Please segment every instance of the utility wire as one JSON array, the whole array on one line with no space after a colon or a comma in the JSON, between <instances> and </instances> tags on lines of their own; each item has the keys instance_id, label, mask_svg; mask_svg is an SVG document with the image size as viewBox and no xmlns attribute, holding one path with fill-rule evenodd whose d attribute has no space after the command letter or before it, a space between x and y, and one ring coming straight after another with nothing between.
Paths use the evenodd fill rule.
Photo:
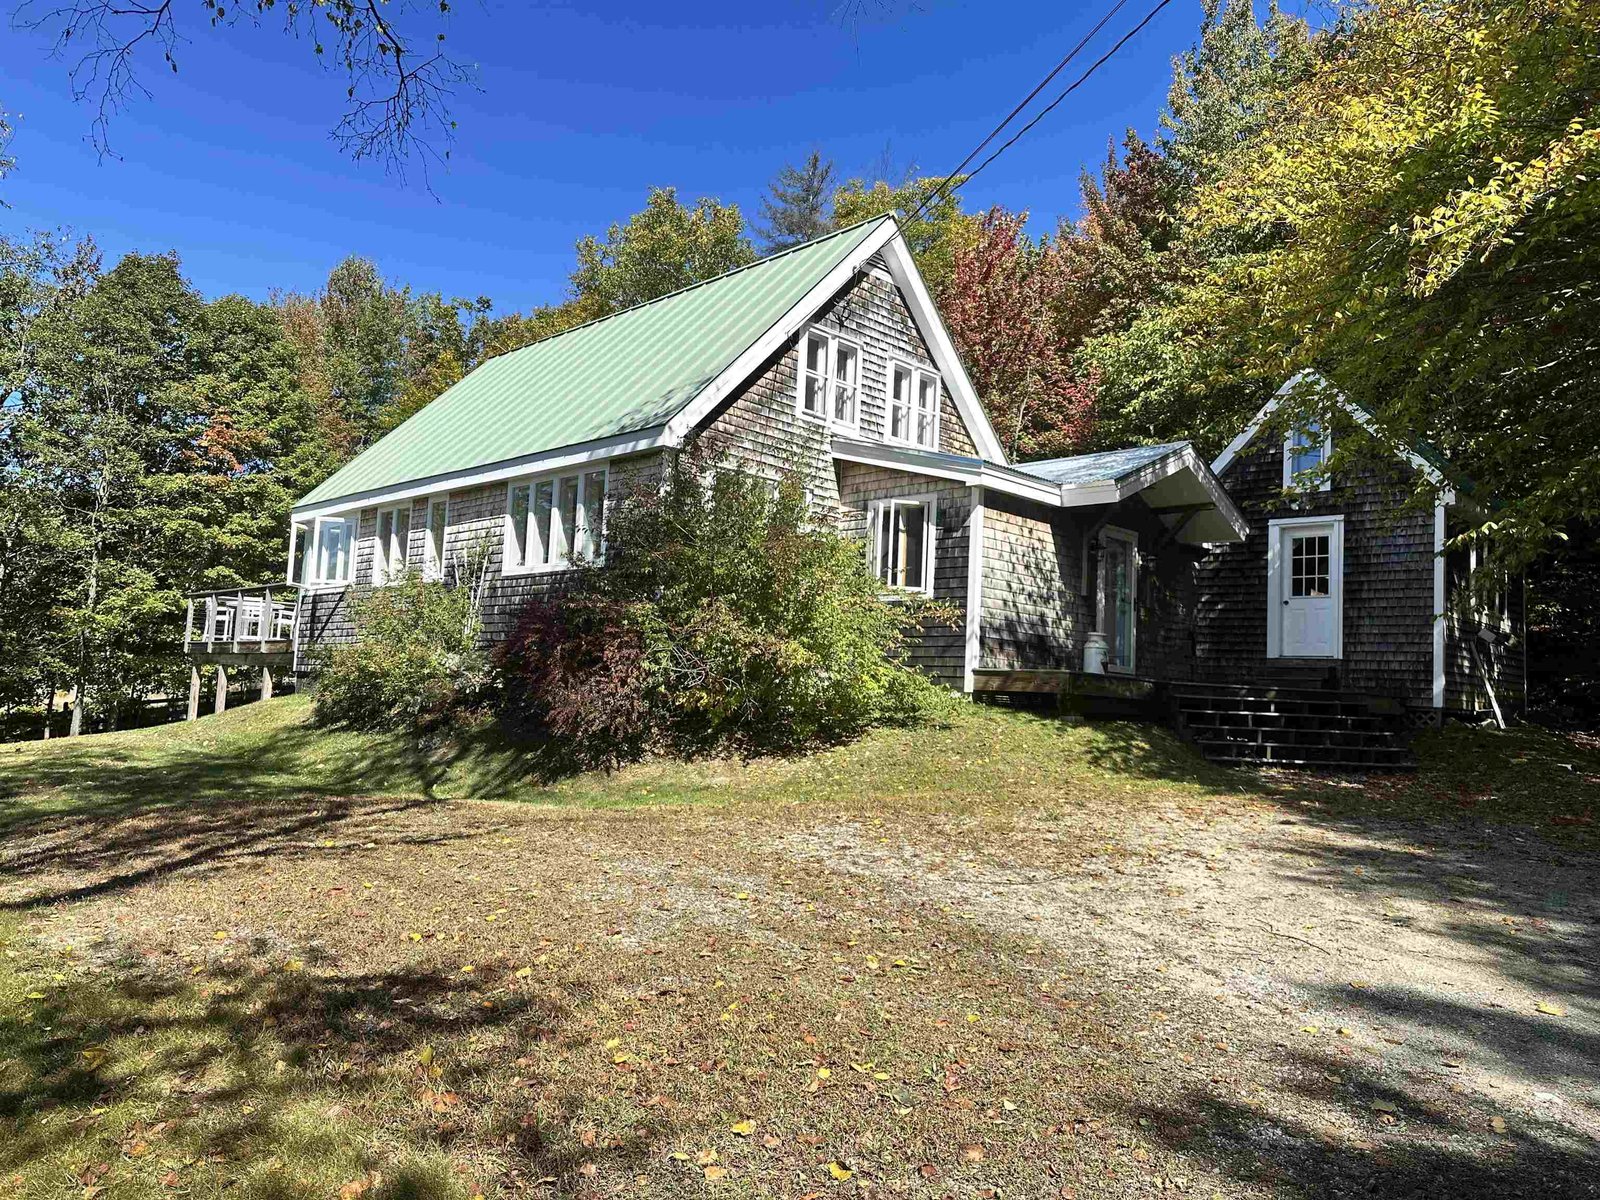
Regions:
<instances>
[{"instance_id":1,"label":"utility wire","mask_svg":"<svg viewBox=\"0 0 1600 1200\"><path fill-rule=\"evenodd\" d=\"M1104 54L1052 101L974 168L962 181L962 185L969 182L1037 125L1046 116L1082 85L1102 66L1118 53L1124 45L1147 26L1173 0L1160 0L1157 4ZM960 172L1016 115L1015 109L964 161L931 192L924 199L910 215L908 221L917 219L945 191ZM1118 4L1088 36L1092 38L1126 0L1119 0ZM1057 72L1053 72L1030 96L1030 101ZM1080 45L1068 59L1077 53Z\"/></svg>"},{"instance_id":2,"label":"utility wire","mask_svg":"<svg viewBox=\"0 0 1600 1200\"><path fill-rule=\"evenodd\" d=\"M968 155L950 172L924 201L924 205L954 180L967 165L975 158L1054 80L1106 25L1125 4L1127 0L1117 0L1112 8L1102 16L1098 22ZM922 211L923 206L919 205L918 209L912 215L912 219Z\"/></svg>"}]
</instances>

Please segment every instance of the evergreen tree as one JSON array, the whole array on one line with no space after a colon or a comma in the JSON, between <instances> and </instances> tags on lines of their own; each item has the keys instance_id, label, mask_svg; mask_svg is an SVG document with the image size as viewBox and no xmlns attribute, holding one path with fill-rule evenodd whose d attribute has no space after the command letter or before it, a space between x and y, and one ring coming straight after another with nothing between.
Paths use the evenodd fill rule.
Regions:
<instances>
[{"instance_id":1,"label":"evergreen tree","mask_svg":"<svg viewBox=\"0 0 1600 1200\"><path fill-rule=\"evenodd\" d=\"M835 185L835 168L831 161L823 160L819 152L813 149L803 166L785 165L768 185L768 196L761 201L761 216L764 223L758 230L766 250L772 252L820 237L834 228L829 213Z\"/></svg>"}]
</instances>

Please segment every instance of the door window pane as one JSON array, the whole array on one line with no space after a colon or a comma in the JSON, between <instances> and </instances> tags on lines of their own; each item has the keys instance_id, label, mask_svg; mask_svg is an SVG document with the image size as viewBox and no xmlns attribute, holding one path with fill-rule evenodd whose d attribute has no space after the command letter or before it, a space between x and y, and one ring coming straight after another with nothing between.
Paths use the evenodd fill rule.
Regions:
<instances>
[{"instance_id":1,"label":"door window pane","mask_svg":"<svg viewBox=\"0 0 1600 1200\"><path fill-rule=\"evenodd\" d=\"M1291 540L1290 572L1291 598L1322 598L1330 596L1330 537L1326 534L1312 535L1292 535Z\"/></svg>"}]
</instances>

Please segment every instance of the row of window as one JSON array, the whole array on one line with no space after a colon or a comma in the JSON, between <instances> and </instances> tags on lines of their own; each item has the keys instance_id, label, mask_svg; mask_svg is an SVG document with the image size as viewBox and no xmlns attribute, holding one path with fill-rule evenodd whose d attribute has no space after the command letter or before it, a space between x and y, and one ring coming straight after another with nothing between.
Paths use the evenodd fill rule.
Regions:
<instances>
[{"instance_id":1,"label":"row of window","mask_svg":"<svg viewBox=\"0 0 1600 1200\"><path fill-rule=\"evenodd\" d=\"M603 552L608 471L602 467L513 481L509 485L502 573L513 574L562 569L579 562L599 560ZM931 496L879 500L868 508L871 554L875 576L890 590L932 592L935 506ZM297 540L297 559L310 558L309 578L298 560L293 577L317 585L339 585L354 582L357 541L356 517L318 517L304 545ZM402 575L408 564L412 508L406 503L376 513L369 583L380 586ZM447 518L447 501L439 496L428 501L422 564L424 578L438 579L444 576Z\"/></svg>"},{"instance_id":2,"label":"row of window","mask_svg":"<svg viewBox=\"0 0 1600 1200\"><path fill-rule=\"evenodd\" d=\"M821 330L810 330L803 339L796 403L800 415L853 431L860 427L860 347L844 337ZM937 371L890 359L888 410L885 426L886 440L927 449L938 449L940 378Z\"/></svg>"}]
</instances>

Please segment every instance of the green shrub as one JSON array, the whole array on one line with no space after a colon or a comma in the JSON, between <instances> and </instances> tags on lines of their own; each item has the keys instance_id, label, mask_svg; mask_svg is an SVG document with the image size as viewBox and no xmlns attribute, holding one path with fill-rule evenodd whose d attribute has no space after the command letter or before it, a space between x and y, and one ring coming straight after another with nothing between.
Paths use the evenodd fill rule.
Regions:
<instances>
[{"instance_id":1,"label":"green shrub","mask_svg":"<svg viewBox=\"0 0 1600 1200\"><path fill-rule=\"evenodd\" d=\"M920 718L948 694L903 662L908 622L953 619L948 609L925 601L888 603L866 566L862 546L810 510L802 485L792 476L777 484L734 470L708 470L704 458L688 455L670 470L664 486L629 496L608 515L606 565L581 569L569 590L527 604L513 636L496 654L506 715L533 726L581 766L614 765L652 748L673 754L787 752L855 736L873 724Z\"/></svg>"},{"instance_id":2,"label":"green shrub","mask_svg":"<svg viewBox=\"0 0 1600 1200\"><path fill-rule=\"evenodd\" d=\"M315 654L318 667L315 713L318 720L363 729L425 728L452 711L474 704L481 697L486 679L487 658L479 647L478 589L466 584L454 586L425 581L410 571L395 582L354 599L355 641L319 647Z\"/></svg>"}]
</instances>

